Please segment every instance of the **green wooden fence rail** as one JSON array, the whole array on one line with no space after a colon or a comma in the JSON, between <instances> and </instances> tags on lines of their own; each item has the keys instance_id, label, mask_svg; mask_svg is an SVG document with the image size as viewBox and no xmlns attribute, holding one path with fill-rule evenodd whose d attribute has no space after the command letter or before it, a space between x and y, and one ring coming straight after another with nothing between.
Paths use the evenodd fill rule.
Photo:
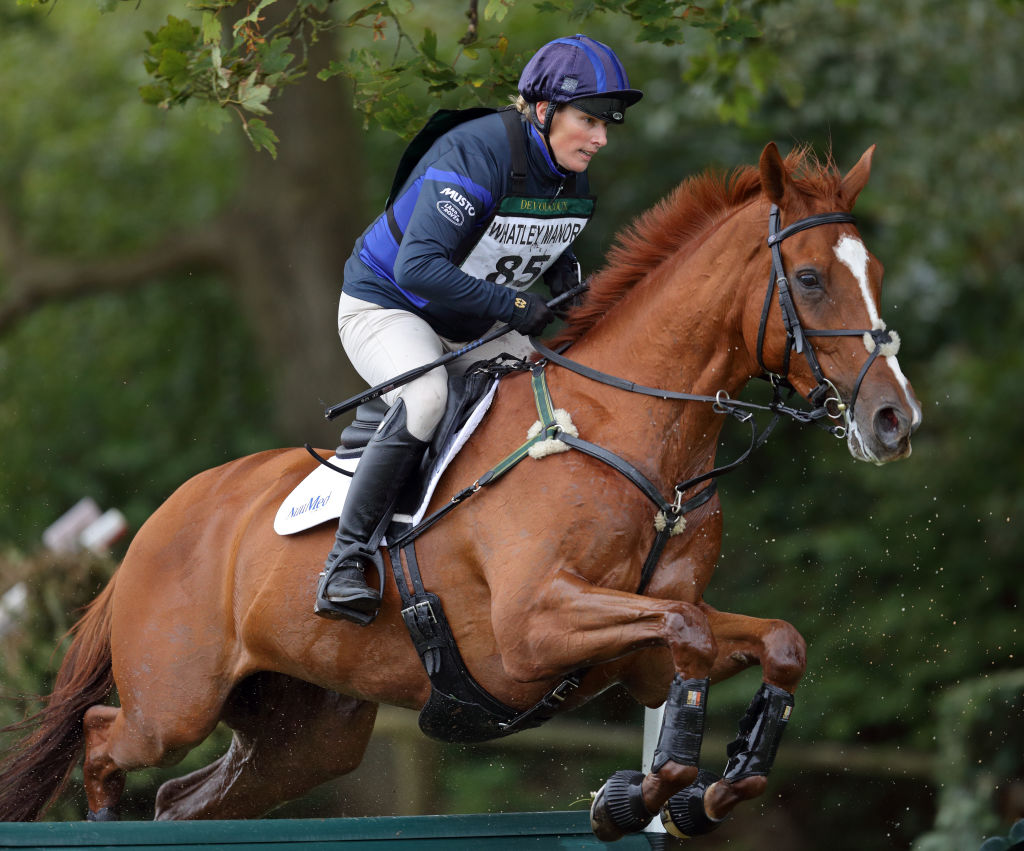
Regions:
<instances>
[{"instance_id":1,"label":"green wooden fence rail","mask_svg":"<svg viewBox=\"0 0 1024 851\"><path fill-rule=\"evenodd\" d=\"M202 849L206 851L317 851L336 848L340 851L382 851L393 848L402 851L450 851L454 849L533 851L543 849L598 849L613 848L617 851L650 851L664 835L651 834L652 843L642 834L629 836L609 846L592 836L587 811L546 812L336 819L274 819L243 821L141 822L91 823L87 822L11 823L0 825L0 848L22 851L61 851L65 849L116 851L131 849Z\"/></svg>"}]
</instances>

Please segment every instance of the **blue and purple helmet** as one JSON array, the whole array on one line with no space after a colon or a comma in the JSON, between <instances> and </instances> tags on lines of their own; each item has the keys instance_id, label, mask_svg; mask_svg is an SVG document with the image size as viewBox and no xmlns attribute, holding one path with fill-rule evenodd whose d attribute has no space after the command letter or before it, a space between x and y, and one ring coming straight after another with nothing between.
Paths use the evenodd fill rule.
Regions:
<instances>
[{"instance_id":1,"label":"blue and purple helmet","mask_svg":"<svg viewBox=\"0 0 1024 851\"><path fill-rule=\"evenodd\" d=\"M643 98L643 92L631 88L624 67L612 50L604 44L581 34L570 37L556 39L546 44L537 51L524 68L519 81L519 92L527 102L549 101L556 105L567 104L605 121L618 124L623 122L626 108Z\"/></svg>"}]
</instances>

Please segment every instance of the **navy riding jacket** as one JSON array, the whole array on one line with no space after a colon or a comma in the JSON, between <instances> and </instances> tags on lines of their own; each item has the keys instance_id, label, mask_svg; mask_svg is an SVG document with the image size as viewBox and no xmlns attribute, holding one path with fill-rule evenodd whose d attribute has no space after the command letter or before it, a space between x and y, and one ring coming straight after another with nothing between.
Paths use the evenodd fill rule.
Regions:
<instances>
[{"instance_id":1,"label":"navy riding jacket","mask_svg":"<svg viewBox=\"0 0 1024 851\"><path fill-rule=\"evenodd\" d=\"M452 340L467 341L481 336L497 321L511 320L515 290L462 273L459 266L503 197L510 192L512 163L509 141L499 112L461 123L436 140L415 167L393 200L393 216L403 236L400 243L396 239L386 213L382 213L359 237L345 267L343 291L350 296L385 307L406 310L424 318L438 334ZM525 119L521 124L526 142L527 171L524 195L552 199L561 192L568 176L556 166L540 133ZM458 203L462 216L443 215L438 209L454 199ZM586 195L589 188L586 174L576 174L576 194ZM571 257L570 249L561 258Z\"/></svg>"}]
</instances>

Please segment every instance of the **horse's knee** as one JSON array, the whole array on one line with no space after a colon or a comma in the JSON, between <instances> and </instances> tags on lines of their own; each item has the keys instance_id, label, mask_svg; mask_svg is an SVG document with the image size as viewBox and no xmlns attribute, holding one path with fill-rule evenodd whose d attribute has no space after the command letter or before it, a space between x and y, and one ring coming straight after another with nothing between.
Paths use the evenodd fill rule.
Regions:
<instances>
[{"instance_id":1,"label":"horse's knee","mask_svg":"<svg viewBox=\"0 0 1024 851\"><path fill-rule=\"evenodd\" d=\"M672 653L676 670L690 677L704 677L710 672L717 655L717 645L707 618L696 606L683 603L678 610L665 612L663 634L667 645Z\"/></svg>"},{"instance_id":2,"label":"horse's knee","mask_svg":"<svg viewBox=\"0 0 1024 851\"><path fill-rule=\"evenodd\" d=\"M806 669L806 642L800 633L788 622L774 619L763 640L764 648L762 655L762 664L765 680L790 692L794 691Z\"/></svg>"}]
</instances>

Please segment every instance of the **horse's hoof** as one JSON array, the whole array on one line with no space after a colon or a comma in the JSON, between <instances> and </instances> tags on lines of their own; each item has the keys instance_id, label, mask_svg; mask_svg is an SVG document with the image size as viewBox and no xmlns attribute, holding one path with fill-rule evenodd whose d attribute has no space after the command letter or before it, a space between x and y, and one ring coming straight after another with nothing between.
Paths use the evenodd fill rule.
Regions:
<instances>
[{"instance_id":1,"label":"horse's hoof","mask_svg":"<svg viewBox=\"0 0 1024 851\"><path fill-rule=\"evenodd\" d=\"M96 811L88 810L86 820L90 822L105 822L118 821L119 819L117 812L113 808L103 807Z\"/></svg>"},{"instance_id":2,"label":"horse's hoof","mask_svg":"<svg viewBox=\"0 0 1024 851\"><path fill-rule=\"evenodd\" d=\"M621 770L612 775L595 795L590 812L592 833L603 842L612 842L622 838L625 834L638 832L644 829L654 816L647 809L642 799L641 783L644 776L642 772L631 770Z\"/></svg>"},{"instance_id":3,"label":"horse's hoof","mask_svg":"<svg viewBox=\"0 0 1024 851\"><path fill-rule=\"evenodd\" d=\"M704 794L708 787L720 779L715 773L705 770L700 770L694 783L672 796L661 810L662 823L668 833L679 838L685 839L709 833L717 828L724 819L714 820L707 815L704 805Z\"/></svg>"}]
</instances>

